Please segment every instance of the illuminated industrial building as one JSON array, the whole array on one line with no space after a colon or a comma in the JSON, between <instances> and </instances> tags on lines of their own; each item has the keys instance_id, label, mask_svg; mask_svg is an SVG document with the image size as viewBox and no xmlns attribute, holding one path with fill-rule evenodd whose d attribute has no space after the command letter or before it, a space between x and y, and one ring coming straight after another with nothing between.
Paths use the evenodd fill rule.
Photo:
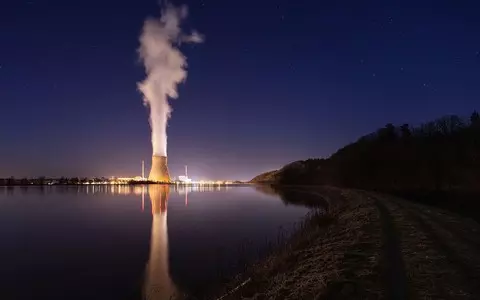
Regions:
<instances>
[{"instance_id":1,"label":"illuminated industrial building","mask_svg":"<svg viewBox=\"0 0 480 300\"><path fill-rule=\"evenodd\" d=\"M185 175L184 175L178 177L178 181L181 183L188 184L188 183L192 183L192 179L188 178L188 168L189 167L185 166Z\"/></svg>"}]
</instances>

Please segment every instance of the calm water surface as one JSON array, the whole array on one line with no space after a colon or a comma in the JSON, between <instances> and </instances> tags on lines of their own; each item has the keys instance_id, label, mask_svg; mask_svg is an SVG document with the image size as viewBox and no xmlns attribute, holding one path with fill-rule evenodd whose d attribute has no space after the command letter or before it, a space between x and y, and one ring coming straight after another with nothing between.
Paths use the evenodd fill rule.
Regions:
<instances>
[{"instance_id":1,"label":"calm water surface","mask_svg":"<svg viewBox=\"0 0 480 300\"><path fill-rule=\"evenodd\" d=\"M170 186L153 185L149 186L77 186L0 188L0 299L136 299L143 294L150 295L152 299L162 299L175 292L182 291L197 292L210 285L222 273L234 272L238 261L250 258L260 249L265 247L266 240L276 240L280 226L290 229L294 222L299 222L309 210L304 207L285 204L278 196L259 191L250 187L212 188L190 188Z\"/></svg>"}]
</instances>

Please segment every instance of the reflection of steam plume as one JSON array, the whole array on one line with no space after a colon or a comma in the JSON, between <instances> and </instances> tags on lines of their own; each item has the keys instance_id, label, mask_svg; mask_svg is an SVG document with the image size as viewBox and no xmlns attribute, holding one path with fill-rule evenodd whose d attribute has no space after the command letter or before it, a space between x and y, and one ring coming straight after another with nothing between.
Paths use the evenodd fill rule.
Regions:
<instances>
[{"instance_id":1,"label":"reflection of steam plume","mask_svg":"<svg viewBox=\"0 0 480 300\"><path fill-rule=\"evenodd\" d=\"M150 106L150 123L152 130L152 137L153 155L163 156L167 156L166 143L166 131L167 121L170 116L171 109L168 103L168 97L173 98L178 98L177 85L186 79L186 58L179 50L176 46L182 42L199 43L203 41L203 37L194 31L189 35L183 34L180 26L189 13L186 6L177 8L167 3L163 8L160 19L147 19L144 24L143 31L140 37L140 43L139 54L145 66L147 77L144 81L138 84L138 88L143 94L145 104Z\"/></svg>"},{"instance_id":2,"label":"reflection of steam plume","mask_svg":"<svg viewBox=\"0 0 480 300\"><path fill-rule=\"evenodd\" d=\"M146 279L144 289L146 299L158 300L165 299L174 299L176 293L176 289L169 275L168 248L167 213L167 205L169 193L169 186L164 185L156 186L151 185L149 188L149 195L151 200L152 212L153 216L152 225L150 249L150 254L146 272Z\"/></svg>"}]
</instances>

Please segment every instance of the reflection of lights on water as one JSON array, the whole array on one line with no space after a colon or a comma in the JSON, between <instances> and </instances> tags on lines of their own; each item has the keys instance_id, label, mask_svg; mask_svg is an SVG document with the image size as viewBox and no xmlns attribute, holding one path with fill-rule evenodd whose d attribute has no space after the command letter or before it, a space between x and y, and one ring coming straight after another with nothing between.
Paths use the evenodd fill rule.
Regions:
<instances>
[{"instance_id":1,"label":"reflection of lights on water","mask_svg":"<svg viewBox=\"0 0 480 300\"><path fill-rule=\"evenodd\" d=\"M75 187L71 187L70 191L77 194L83 193L84 194L97 196L101 194L116 196L129 196L134 195L136 200L141 201L140 207L143 213L145 210L145 194L148 193L150 188L162 186L168 186L172 193L180 195L185 206L188 207L189 203L189 197L191 193L202 192L228 191L236 185L218 184L182 184L160 185L152 185L144 184L146 185L116 184L80 184ZM7 193L6 187L3 191Z\"/></svg>"},{"instance_id":2,"label":"reflection of lights on water","mask_svg":"<svg viewBox=\"0 0 480 300\"><path fill-rule=\"evenodd\" d=\"M136 185L138 186L134 186L134 191L133 191L135 195L141 195L144 191L144 187L143 185L141 186Z\"/></svg>"},{"instance_id":3,"label":"reflection of lights on water","mask_svg":"<svg viewBox=\"0 0 480 300\"><path fill-rule=\"evenodd\" d=\"M142 212L144 211L145 199L145 186L142 185L142 195L141 193L142 197Z\"/></svg>"},{"instance_id":4,"label":"reflection of lights on water","mask_svg":"<svg viewBox=\"0 0 480 300\"><path fill-rule=\"evenodd\" d=\"M118 194L123 195L128 195L132 193L131 188L131 186L125 185L119 185L115 187L118 189Z\"/></svg>"},{"instance_id":5,"label":"reflection of lights on water","mask_svg":"<svg viewBox=\"0 0 480 300\"><path fill-rule=\"evenodd\" d=\"M170 277L169 271L168 250L167 208L170 189L168 185L155 185L149 187L148 192L150 197L152 209L152 223L150 249L149 259L147 264L144 288L144 295L146 299L158 300L165 299L171 299L177 292L176 288Z\"/></svg>"}]
</instances>

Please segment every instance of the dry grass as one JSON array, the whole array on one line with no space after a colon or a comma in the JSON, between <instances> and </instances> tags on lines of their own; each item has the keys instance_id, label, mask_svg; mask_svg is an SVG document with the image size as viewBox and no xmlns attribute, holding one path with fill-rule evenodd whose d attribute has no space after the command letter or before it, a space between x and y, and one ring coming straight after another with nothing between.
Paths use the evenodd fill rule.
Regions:
<instances>
[{"instance_id":1,"label":"dry grass","mask_svg":"<svg viewBox=\"0 0 480 300\"><path fill-rule=\"evenodd\" d=\"M379 216L373 205L366 199L355 195L355 201L352 201L352 195L347 192L329 189L328 193L324 190L314 191L330 201L330 206L327 213L314 213L308 216L300 229L289 241L285 246L260 263L255 265L247 272L230 283L223 292L223 296L234 287L248 279L248 283L222 299L343 299L377 299L383 292L380 282L379 260L380 255L381 233L377 225ZM332 201L332 193L337 201Z\"/></svg>"}]
</instances>

